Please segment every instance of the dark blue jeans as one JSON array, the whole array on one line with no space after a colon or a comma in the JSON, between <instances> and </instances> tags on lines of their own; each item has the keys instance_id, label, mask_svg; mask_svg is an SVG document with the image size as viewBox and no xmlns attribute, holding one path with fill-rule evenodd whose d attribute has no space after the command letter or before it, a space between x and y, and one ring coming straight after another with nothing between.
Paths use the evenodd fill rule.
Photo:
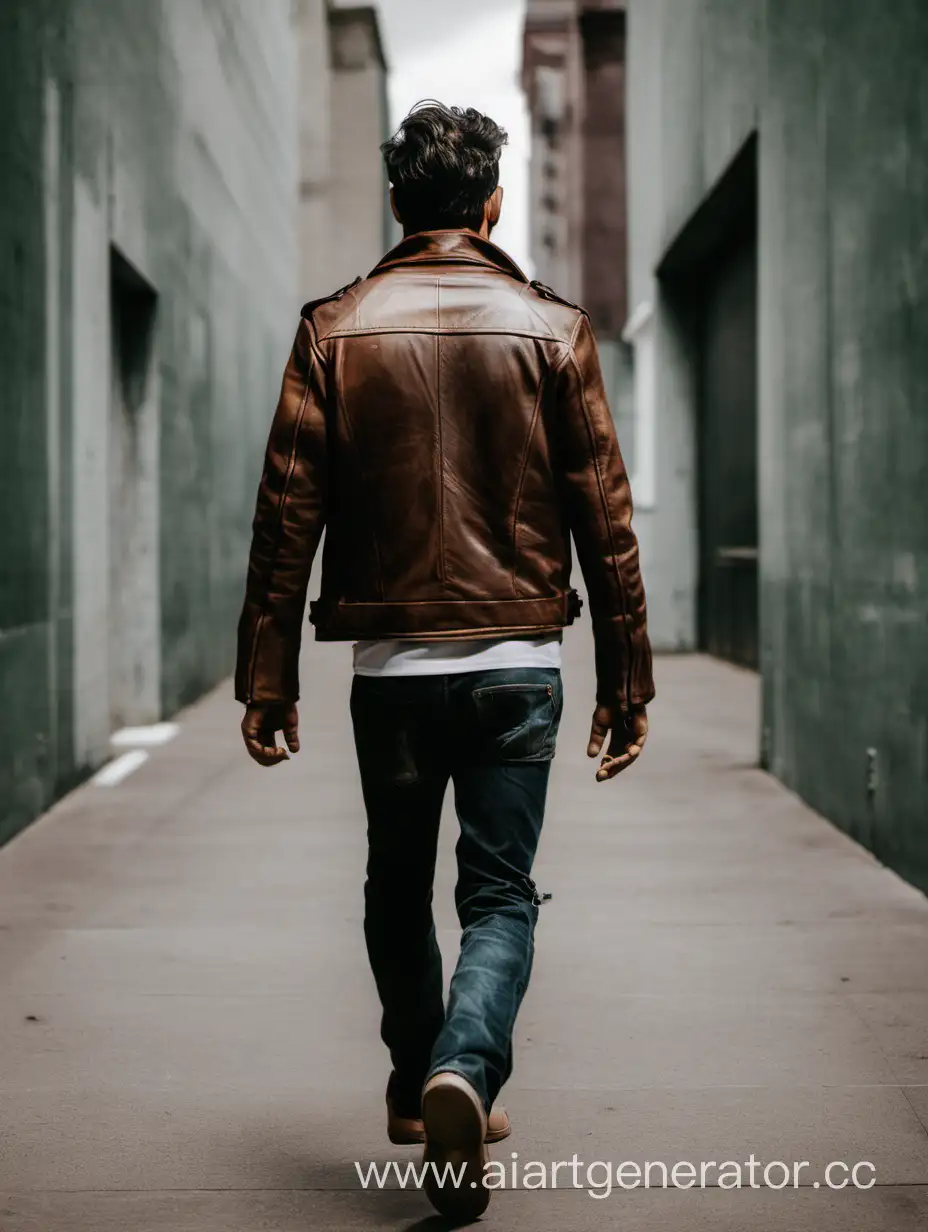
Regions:
<instances>
[{"instance_id":1,"label":"dark blue jeans","mask_svg":"<svg viewBox=\"0 0 928 1232\"><path fill-rule=\"evenodd\" d=\"M510 669L434 676L383 678L355 677L350 701L368 824L369 852L365 890L365 933L369 956L383 1010L381 1032L395 1068L391 1094L398 1111L417 1116L422 1084L431 1073L450 1069L468 1078L489 1108L512 1069L512 1030L530 976L538 900L531 872L543 820L548 778L562 706L562 682L557 669ZM441 961L432 912L433 883L442 801L450 778L461 830L456 849L458 875L455 898L462 934L460 953L445 1010Z\"/></svg>"}]
</instances>

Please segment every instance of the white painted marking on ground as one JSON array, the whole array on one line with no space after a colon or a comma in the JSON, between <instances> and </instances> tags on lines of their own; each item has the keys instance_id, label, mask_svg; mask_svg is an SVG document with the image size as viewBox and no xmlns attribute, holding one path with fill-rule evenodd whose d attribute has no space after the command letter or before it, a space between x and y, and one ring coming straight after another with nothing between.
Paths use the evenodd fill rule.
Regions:
<instances>
[{"instance_id":1,"label":"white painted marking on ground","mask_svg":"<svg viewBox=\"0 0 928 1232\"><path fill-rule=\"evenodd\" d=\"M111 737L111 744L118 747L147 747L165 744L174 738L180 730L178 723L162 722L147 726L128 727L115 732Z\"/></svg>"},{"instance_id":2,"label":"white painted marking on ground","mask_svg":"<svg viewBox=\"0 0 928 1232\"><path fill-rule=\"evenodd\" d=\"M116 786L147 761L150 755L147 751L140 749L134 749L122 755L106 765L93 777L92 781L95 785L109 787Z\"/></svg>"}]
</instances>

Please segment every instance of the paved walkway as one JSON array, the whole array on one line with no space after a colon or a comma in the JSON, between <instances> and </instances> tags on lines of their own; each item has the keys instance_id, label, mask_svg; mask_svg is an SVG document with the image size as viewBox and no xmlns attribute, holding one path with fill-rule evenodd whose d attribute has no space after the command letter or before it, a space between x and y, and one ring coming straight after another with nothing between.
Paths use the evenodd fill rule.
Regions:
<instances>
[{"instance_id":1,"label":"paved walkway","mask_svg":"<svg viewBox=\"0 0 928 1232\"><path fill-rule=\"evenodd\" d=\"M624 1232L910 1232L928 1224L928 902L755 768L757 689L753 677L697 657L661 660L647 757L614 785L596 785L584 753L591 689L585 630L568 642L567 703L537 881L554 898L542 908L534 979L518 1025L517 1069L506 1096L517 1130L496 1159L611 1161L810 1161L801 1190L637 1189L599 1200L571 1189L507 1192L495 1195L483 1228L513 1230L622 1228ZM381 1098L387 1068L361 936L363 829L346 713L347 648L308 648L302 755L272 776L247 762L238 742L238 709L225 687L182 716L181 734L117 788L87 785L0 853L0 1230L12 1232L302 1232L306 1229L439 1229L420 1192L362 1192L352 1161L410 1158L384 1141ZM875 1163L877 1186L865 1193L813 1187L830 1160ZM457 941L450 901L452 829L447 826L439 886L441 939L450 957Z\"/></svg>"}]
</instances>

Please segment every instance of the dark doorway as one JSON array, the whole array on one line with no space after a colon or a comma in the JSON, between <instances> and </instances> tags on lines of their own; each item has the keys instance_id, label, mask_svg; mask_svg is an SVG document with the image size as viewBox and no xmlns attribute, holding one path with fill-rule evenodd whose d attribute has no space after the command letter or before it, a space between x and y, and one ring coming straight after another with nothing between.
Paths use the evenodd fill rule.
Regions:
<instances>
[{"instance_id":1,"label":"dark doorway","mask_svg":"<svg viewBox=\"0 0 928 1232\"><path fill-rule=\"evenodd\" d=\"M666 252L657 270L670 303L677 309L692 347L697 409L696 431L697 511L699 529L698 640L701 650L750 668L758 667L758 628L757 319L757 137L752 134Z\"/></svg>"},{"instance_id":2,"label":"dark doorway","mask_svg":"<svg viewBox=\"0 0 928 1232\"><path fill-rule=\"evenodd\" d=\"M699 582L699 627L701 648L714 655L751 668L758 667L757 375L757 250L755 229L751 226L717 261L706 280L699 351L701 364L698 439L700 577Z\"/></svg>"}]
</instances>

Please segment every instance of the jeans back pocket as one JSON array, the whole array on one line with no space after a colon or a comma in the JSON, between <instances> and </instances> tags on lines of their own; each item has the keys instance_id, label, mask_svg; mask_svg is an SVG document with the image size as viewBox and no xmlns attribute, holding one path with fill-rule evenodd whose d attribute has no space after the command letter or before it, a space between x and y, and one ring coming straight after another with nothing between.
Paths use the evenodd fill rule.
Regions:
<instances>
[{"instance_id":1,"label":"jeans back pocket","mask_svg":"<svg viewBox=\"0 0 928 1232\"><path fill-rule=\"evenodd\" d=\"M561 708L560 684L558 680L549 682L516 681L482 686L474 689L472 694L476 708L478 720L487 751L492 751L498 759L506 761L547 761L554 756L557 726Z\"/></svg>"}]
</instances>

